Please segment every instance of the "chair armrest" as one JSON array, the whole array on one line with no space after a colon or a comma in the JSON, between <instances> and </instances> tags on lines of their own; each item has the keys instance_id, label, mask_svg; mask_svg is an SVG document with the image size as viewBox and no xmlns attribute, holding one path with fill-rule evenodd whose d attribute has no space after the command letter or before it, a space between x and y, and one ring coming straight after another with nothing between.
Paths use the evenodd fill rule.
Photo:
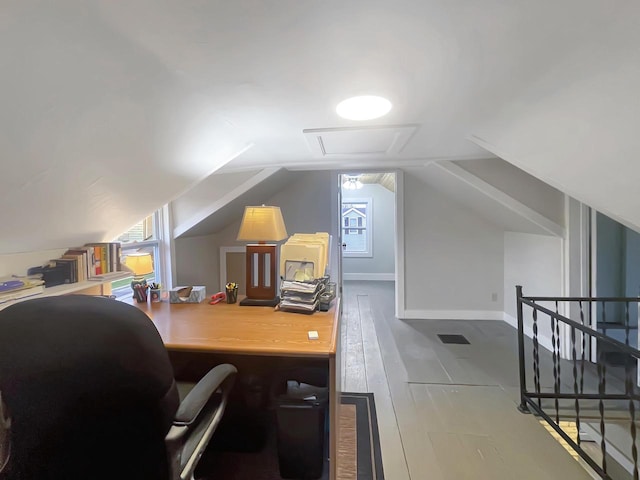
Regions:
<instances>
[{"instance_id":1,"label":"chair armrest","mask_svg":"<svg viewBox=\"0 0 640 480\"><path fill-rule=\"evenodd\" d=\"M192 424L197 418L213 394L225 384L224 388L230 388L237 370L233 365L227 364L223 364L217 366L208 372L196 385L183 400L180 405L174 419L173 424L177 426L187 426Z\"/></svg>"}]
</instances>

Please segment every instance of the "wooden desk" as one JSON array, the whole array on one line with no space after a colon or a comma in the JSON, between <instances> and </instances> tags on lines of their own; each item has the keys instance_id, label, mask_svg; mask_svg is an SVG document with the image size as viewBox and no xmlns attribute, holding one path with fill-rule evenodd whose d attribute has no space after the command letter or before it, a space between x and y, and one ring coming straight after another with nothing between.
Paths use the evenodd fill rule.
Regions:
<instances>
[{"instance_id":1,"label":"wooden desk","mask_svg":"<svg viewBox=\"0 0 640 480\"><path fill-rule=\"evenodd\" d=\"M329 372L330 451L330 480L336 480L337 444L339 433L338 410L340 403L340 318L341 310L340 299L336 298L329 312L316 312L312 315L275 311L270 307L243 307L236 304L220 303L212 306L207 303L193 304L145 303L135 305L150 317L156 326L168 350L182 352L288 357L301 357L327 360ZM308 333L311 329L317 331L319 336L318 340L308 340Z\"/></svg>"},{"instance_id":2,"label":"wooden desk","mask_svg":"<svg viewBox=\"0 0 640 480\"><path fill-rule=\"evenodd\" d=\"M253 355L330 357L335 356L338 340L339 310L336 306L338 302L334 301L332 309L327 312L316 312L311 315L275 311L270 307L251 307L222 303L211 305L205 302L198 304L145 303L136 305L153 320L168 350L200 352L231 353ZM319 340L308 340L309 330L316 330L319 335Z\"/></svg>"}]
</instances>

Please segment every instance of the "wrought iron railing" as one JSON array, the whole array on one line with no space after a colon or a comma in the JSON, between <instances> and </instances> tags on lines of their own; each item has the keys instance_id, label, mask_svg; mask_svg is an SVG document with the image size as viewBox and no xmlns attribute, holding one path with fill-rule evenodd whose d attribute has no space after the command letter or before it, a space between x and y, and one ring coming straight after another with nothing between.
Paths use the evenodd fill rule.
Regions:
<instances>
[{"instance_id":1,"label":"wrought iron railing","mask_svg":"<svg viewBox=\"0 0 640 480\"><path fill-rule=\"evenodd\" d=\"M640 297L523 297L521 286L516 286L517 301L520 390L520 410L540 415L600 477L611 480L606 463L619 448L627 453L625 462L634 480L638 480L638 449L636 444L638 425L636 413L640 400L637 368L640 352L637 348L637 315ZM574 422L578 433L591 427L600 449L586 449L580 434L573 438L561 427L561 420ZM621 339L617 340L591 327L595 318L597 328L620 333ZM615 445L607 436L607 430L617 424ZM621 424L629 437L620 442L619 433ZM541 349L541 342L551 349L551 362L547 361L549 354ZM532 338L525 338L525 327ZM551 372L545 372L545 367L550 367Z\"/></svg>"}]
</instances>

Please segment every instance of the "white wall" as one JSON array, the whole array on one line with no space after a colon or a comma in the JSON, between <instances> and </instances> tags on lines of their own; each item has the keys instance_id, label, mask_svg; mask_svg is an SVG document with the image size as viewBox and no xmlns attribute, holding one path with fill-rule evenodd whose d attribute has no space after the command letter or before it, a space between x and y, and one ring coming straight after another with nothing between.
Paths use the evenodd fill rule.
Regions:
<instances>
[{"instance_id":1,"label":"white wall","mask_svg":"<svg viewBox=\"0 0 640 480\"><path fill-rule=\"evenodd\" d=\"M329 170L305 173L278 193L263 200L266 205L280 205L288 234L326 231L334 236L334 252L336 248L336 233L337 227L332 220L332 197L336 192L334 186L334 175ZM176 259L177 281L183 284L207 285L207 292L215 293L220 290L219 277L219 247L224 246L244 245L247 243L236 241L241 218L214 235L176 239Z\"/></svg>"},{"instance_id":2,"label":"white wall","mask_svg":"<svg viewBox=\"0 0 640 480\"><path fill-rule=\"evenodd\" d=\"M504 308L506 321L513 326L517 326L516 285L523 285L523 296L563 296L563 242L561 238L514 232L504 232ZM539 342L547 348L551 350L551 338L550 319L545 316L539 316ZM525 308L524 317L525 332L531 337L532 317L530 308ZM543 305L554 310L555 306Z\"/></svg>"},{"instance_id":3,"label":"white wall","mask_svg":"<svg viewBox=\"0 0 640 480\"><path fill-rule=\"evenodd\" d=\"M394 275L395 271L394 243L395 239L395 193L378 184L365 184L361 190L343 190L342 195L343 199L348 198L371 198L373 205L373 217L372 226L373 238L372 245L373 257L343 257L343 273L348 280L350 274L359 274L358 277L374 279L380 274Z\"/></svg>"},{"instance_id":4,"label":"white wall","mask_svg":"<svg viewBox=\"0 0 640 480\"><path fill-rule=\"evenodd\" d=\"M175 256L176 274L173 287L179 286L200 285L204 285L209 296L221 290L219 283L219 251L215 235L204 236L180 238L175 240Z\"/></svg>"},{"instance_id":5,"label":"white wall","mask_svg":"<svg viewBox=\"0 0 640 480\"><path fill-rule=\"evenodd\" d=\"M608 217L597 212L596 218L597 246L596 251L597 273L596 288L597 296L603 296L616 297L624 295L623 268L624 244L623 239L624 233L622 225Z\"/></svg>"},{"instance_id":6,"label":"white wall","mask_svg":"<svg viewBox=\"0 0 640 480\"><path fill-rule=\"evenodd\" d=\"M481 218L471 210L454 203L447 197L428 187L408 171L405 175L404 207L405 239L405 311L402 318L418 318L501 319L503 308L503 230Z\"/></svg>"},{"instance_id":7,"label":"white wall","mask_svg":"<svg viewBox=\"0 0 640 480\"><path fill-rule=\"evenodd\" d=\"M0 276L19 275L26 275L27 271L29 267L38 266L42 265L52 259L58 258L66 251L66 247L62 249L56 249L14 254L0 255Z\"/></svg>"}]
</instances>

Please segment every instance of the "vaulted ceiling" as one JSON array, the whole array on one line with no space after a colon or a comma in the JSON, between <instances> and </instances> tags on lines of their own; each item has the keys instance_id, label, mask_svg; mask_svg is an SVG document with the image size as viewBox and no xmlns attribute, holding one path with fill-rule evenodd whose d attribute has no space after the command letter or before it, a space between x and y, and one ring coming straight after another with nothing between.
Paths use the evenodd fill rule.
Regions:
<instances>
[{"instance_id":1,"label":"vaulted ceiling","mask_svg":"<svg viewBox=\"0 0 640 480\"><path fill-rule=\"evenodd\" d=\"M1 226L0 253L67 246L76 242L110 238L211 174L277 166L293 169L418 167L433 161L487 158L495 154L631 226L640 226L640 196L634 193L640 174L640 94L640 2L629 0L469 0L327 1L297 0L205 1L133 0L129 2L64 0L57 1L9 0L0 8L0 151L3 172L0 176ZM364 93L383 95L392 100L393 110L383 119L359 123L338 118L334 107L343 98ZM402 150L358 151L363 138L362 126L391 127L410 133ZM352 147L326 156L313 149L304 130L350 128L339 145Z\"/></svg>"}]
</instances>

